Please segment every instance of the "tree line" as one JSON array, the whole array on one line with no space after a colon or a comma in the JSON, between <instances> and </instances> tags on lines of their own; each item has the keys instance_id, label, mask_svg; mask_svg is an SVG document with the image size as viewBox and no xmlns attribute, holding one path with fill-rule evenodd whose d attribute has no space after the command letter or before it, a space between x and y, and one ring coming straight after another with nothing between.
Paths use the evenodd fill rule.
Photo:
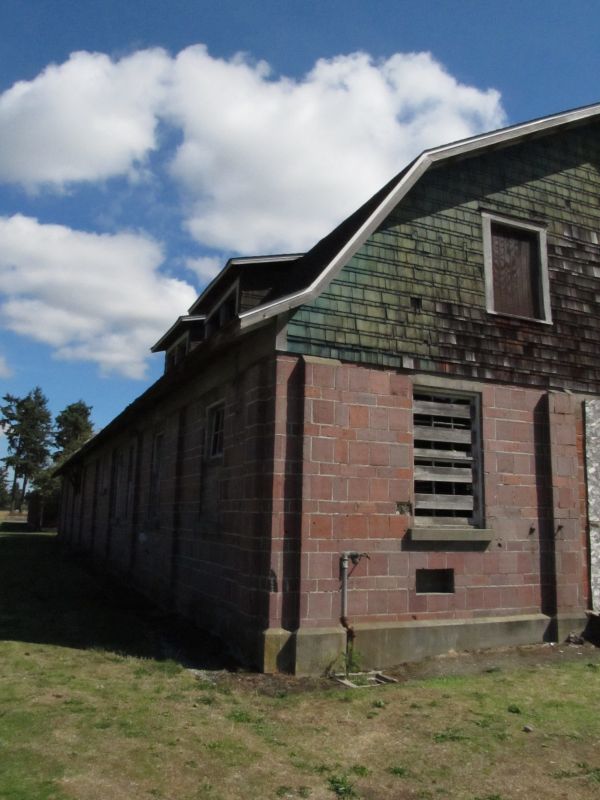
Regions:
<instances>
[{"instance_id":1,"label":"tree line","mask_svg":"<svg viewBox=\"0 0 600 800\"><path fill-rule=\"evenodd\" d=\"M60 482L54 476L55 469L93 435L93 428L90 416L92 408L80 400L65 407L53 420L47 400L40 387L36 387L23 397L7 394L2 398L4 405L0 406L0 426L7 439L7 456L0 460L5 464L0 470L0 508L8 508L12 511L22 509L28 490L38 492L43 498L58 494Z\"/></svg>"}]
</instances>

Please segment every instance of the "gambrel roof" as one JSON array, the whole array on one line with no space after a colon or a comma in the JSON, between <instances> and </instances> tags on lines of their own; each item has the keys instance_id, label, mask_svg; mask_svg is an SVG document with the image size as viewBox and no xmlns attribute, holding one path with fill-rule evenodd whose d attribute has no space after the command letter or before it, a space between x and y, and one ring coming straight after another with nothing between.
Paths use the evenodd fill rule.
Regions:
<instances>
[{"instance_id":1,"label":"gambrel roof","mask_svg":"<svg viewBox=\"0 0 600 800\"><path fill-rule=\"evenodd\" d=\"M525 139L546 135L556 130L580 124L600 115L600 103L583 107L519 124L442 146L426 150L390 181L361 207L294 263L292 268L286 271L285 293L272 291L259 305L239 313L241 329L252 326L311 301L322 291L399 202L430 168L441 163L459 159L515 144Z\"/></svg>"}]
</instances>

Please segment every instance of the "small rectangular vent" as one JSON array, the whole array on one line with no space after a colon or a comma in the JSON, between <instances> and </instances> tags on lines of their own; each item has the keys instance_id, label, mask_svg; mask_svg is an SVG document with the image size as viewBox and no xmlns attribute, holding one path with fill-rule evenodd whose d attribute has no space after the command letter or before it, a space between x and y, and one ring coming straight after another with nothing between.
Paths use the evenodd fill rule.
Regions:
<instances>
[{"instance_id":1,"label":"small rectangular vent","mask_svg":"<svg viewBox=\"0 0 600 800\"><path fill-rule=\"evenodd\" d=\"M416 590L417 594L449 594L454 593L454 569L416 569Z\"/></svg>"}]
</instances>

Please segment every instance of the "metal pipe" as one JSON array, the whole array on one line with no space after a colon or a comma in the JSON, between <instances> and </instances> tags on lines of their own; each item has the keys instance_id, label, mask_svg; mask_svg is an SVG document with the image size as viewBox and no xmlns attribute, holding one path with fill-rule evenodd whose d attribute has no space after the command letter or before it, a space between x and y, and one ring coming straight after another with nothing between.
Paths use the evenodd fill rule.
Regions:
<instances>
[{"instance_id":1,"label":"metal pipe","mask_svg":"<svg viewBox=\"0 0 600 800\"><path fill-rule=\"evenodd\" d=\"M369 554L355 551L342 551L340 559L341 597L341 611L340 622L347 632L347 653L350 648L355 636L354 630L348 620L348 590L349 564L350 560L355 568L363 557L370 558Z\"/></svg>"}]
</instances>

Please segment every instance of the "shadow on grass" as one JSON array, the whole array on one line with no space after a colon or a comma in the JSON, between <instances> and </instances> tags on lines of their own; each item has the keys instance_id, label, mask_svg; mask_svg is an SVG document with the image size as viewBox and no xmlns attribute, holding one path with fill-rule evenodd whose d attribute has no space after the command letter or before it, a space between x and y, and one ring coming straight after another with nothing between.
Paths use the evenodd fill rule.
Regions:
<instances>
[{"instance_id":1,"label":"shadow on grass","mask_svg":"<svg viewBox=\"0 0 600 800\"><path fill-rule=\"evenodd\" d=\"M84 649L95 648L118 652L122 654L163 660L169 658L179 661L190 667L206 669L222 669L236 666L216 639L177 619L163 615L142 597L109 577L95 572L89 563L78 557L62 552L55 534L0 532L0 640L8 640L47 644Z\"/></svg>"}]
</instances>

